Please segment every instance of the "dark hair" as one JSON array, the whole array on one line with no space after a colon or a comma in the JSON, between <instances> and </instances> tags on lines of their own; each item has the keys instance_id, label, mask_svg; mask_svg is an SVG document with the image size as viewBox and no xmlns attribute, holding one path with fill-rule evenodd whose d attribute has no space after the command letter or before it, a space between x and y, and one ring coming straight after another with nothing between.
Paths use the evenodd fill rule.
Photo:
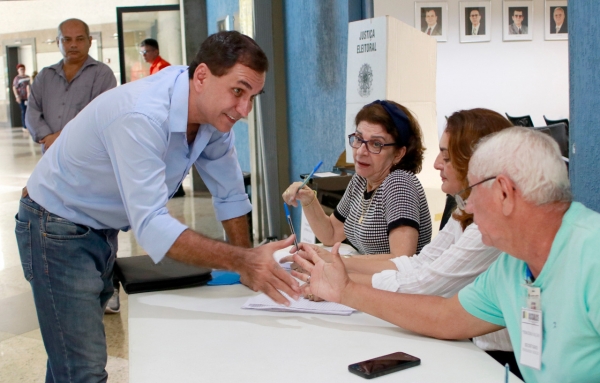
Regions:
<instances>
[{"instance_id":1,"label":"dark hair","mask_svg":"<svg viewBox=\"0 0 600 383\"><path fill-rule=\"evenodd\" d=\"M509 127L513 126L511 122L497 112L488 109L480 108L468 110L461 110L454 113L447 119L447 126L445 130L449 137L448 150L449 157L458 179L461 182L463 189L468 187L467 172L468 174L468 166L476 144L481 138ZM466 213L460 209L456 209L453 214L454 218L461 223L463 230L473 222L473 215ZM467 199L471 191L467 191L463 198Z\"/></svg>"},{"instance_id":2,"label":"dark hair","mask_svg":"<svg viewBox=\"0 0 600 383\"><path fill-rule=\"evenodd\" d=\"M521 12L524 16L526 12L525 12L527 8L525 7L516 7L512 9L512 12L511 17L515 15L513 14L518 11L519 12Z\"/></svg>"},{"instance_id":3,"label":"dark hair","mask_svg":"<svg viewBox=\"0 0 600 383\"><path fill-rule=\"evenodd\" d=\"M433 11L436 16L436 17L440 15L437 14L436 8L424 8L425 14L430 11Z\"/></svg>"},{"instance_id":4,"label":"dark hair","mask_svg":"<svg viewBox=\"0 0 600 383\"><path fill-rule=\"evenodd\" d=\"M202 43L198 52L189 66L189 78L192 79L197 66L203 63L207 65L212 74L218 77L225 75L232 67L239 63L259 73L265 73L268 69L268 60L264 52L253 39L236 31L222 31L210 36Z\"/></svg>"},{"instance_id":5,"label":"dark hair","mask_svg":"<svg viewBox=\"0 0 600 383\"><path fill-rule=\"evenodd\" d=\"M159 50L159 46L157 40L156 40L152 38L147 38L140 43L140 47L147 46L145 45L152 47L157 50Z\"/></svg>"},{"instance_id":6,"label":"dark hair","mask_svg":"<svg viewBox=\"0 0 600 383\"><path fill-rule=\"evenodd\" d=\"M90 32L88 24L83 21L79 19L73 18L69 19L68 19L61 22L58 27L58 35L59 37L62 36L62 28L65 23L72 22L77 22L81 23L84 27L86 35L87 36L89 37L90 36Z\"/></svg>"},{"instance_id":7,"label":"dark hair","mask_svg":"<svg viewBox=\"0 0 600 383\"><path fill-rule=\"evenodd\" d=\"M401 146L406 146L406 152L399 163L392 166L391 171L402 169L417 174L421 171L425 148L422 142L422 132L419 123L407 108L393 101L387 100L387 102L402 110L408 118L411 134L407 144ZM378 104L370 104L363 107L355 117L355 124L357 127L360 122L365 121L374 124L381 125L387 133L391 135L400 148L400 139L398 130L391 117L385 110L384 107Z\"/></svg>"}]
</instances>

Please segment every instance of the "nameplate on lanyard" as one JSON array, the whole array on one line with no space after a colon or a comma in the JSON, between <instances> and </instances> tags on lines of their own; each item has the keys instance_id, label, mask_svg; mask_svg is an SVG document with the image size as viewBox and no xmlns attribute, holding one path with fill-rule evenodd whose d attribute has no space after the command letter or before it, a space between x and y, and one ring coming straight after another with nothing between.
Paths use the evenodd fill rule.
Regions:
<instances>
[{"instance_id":1,"label":"nameplate on lanyard","mask_svg":"<svg viewBox=\"0 0 600 383\"><path fill-rule=\"evenodd\" d=\"M521 342L520 363L526 366L539 370L541 369L542 341L542 311L528 308L522 308L521 325Z\"/></svg>"}]
</instances>

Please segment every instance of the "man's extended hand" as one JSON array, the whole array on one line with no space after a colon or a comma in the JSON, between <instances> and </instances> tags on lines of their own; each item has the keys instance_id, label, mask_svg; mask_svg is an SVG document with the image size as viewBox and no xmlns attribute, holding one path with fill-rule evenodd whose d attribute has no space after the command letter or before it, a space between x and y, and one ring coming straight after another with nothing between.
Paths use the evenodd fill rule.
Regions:
<instances>
[{"instance_id":1,"label":"man's extended hand","mask_svg":"<svg viewBox=\"0 0 600 383\"><path fill-rule=\"evenodd\" d=\"M300 288L298 282L291 276L277 263L273 257L273 253L278 250L287 247L293 243L293 236L284 240L266 244L254 249L248 250L249 254L243 258L243 263L236 269L240 274L242 283L254 291L262 291L276 302L284 305L289 306L289 301L277 290L281 290L294 299L299 299L300 295Z\"/></svg>"},{"instance_id":2,"label":"man's extended hand","mask_svg":"<svg viewBox=\"0 0 600 383\"><path fill-rule=\"evenodd\" d=\"M59 132L48 134L50 135L47 135L39 141L39 143L44 145L44 149L47 150L49 149L56 139L60 134L60 130Z\"/></svg>"},{"instance_id":3,"label":"man's extended hand","mask_svg":"<svg viewBox=\"0 0 600 383\"><path fill-rule=\"evenodd\" d=\"M320 258L314 248L305 244L300 244L301 251L294 256L294 261L309 273L310 277L304 274L292 271L292 275L306 282L310 283L310 289L313 294L328 301L340 303L343 291L350 281L345 269L344 264L338 253L340 243L336 243L331 251L332 262L327 262ZM300 255L302 251L307 255Z\"/></svg>"}]
</instances>

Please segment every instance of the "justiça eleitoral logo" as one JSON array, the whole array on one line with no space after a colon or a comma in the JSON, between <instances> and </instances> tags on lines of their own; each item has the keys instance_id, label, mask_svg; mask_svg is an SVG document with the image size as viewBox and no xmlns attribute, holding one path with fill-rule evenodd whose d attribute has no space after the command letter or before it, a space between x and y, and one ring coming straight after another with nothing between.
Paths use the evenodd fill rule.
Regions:
<instances>
[{"instance_id":1,"label":"justi\u00e7a eleitoral logo","mask_svg":"<svg viewBox=\"0 0 600 383\"><path fill-rule=\"evenodd\" d=\"M359 71L358 80L358 92L361 97L368 97L371 92L371 88L373 80L373 75L371 66L367 62L361 66Z\"/></svg>"}]
</instances>

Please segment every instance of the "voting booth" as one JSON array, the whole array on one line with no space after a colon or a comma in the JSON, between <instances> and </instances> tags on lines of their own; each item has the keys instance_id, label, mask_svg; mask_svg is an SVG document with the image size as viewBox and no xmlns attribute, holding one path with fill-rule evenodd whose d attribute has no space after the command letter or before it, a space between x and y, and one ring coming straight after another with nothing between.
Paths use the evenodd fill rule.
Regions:
<instances>
[{"instance_id":1,"label":"voting booth","mask_svg":"<svg viewBox=\"0 0 600 383\"><path fill-rule=\"evenodd\" d=\"M376 100L388 99L398 102L413 112L420 124L423 131L426 151L422 170L418 177L424 188L439 188L440 184L439 173L433 169L433 164L438 152L438 131L436 123L436 39L390 16L383 16L349 23L346 104L346 135L355 132L354 118L363 106ZM352 149L346 141L347 162L352 163Z\"/></svg>"}]
</instances>

